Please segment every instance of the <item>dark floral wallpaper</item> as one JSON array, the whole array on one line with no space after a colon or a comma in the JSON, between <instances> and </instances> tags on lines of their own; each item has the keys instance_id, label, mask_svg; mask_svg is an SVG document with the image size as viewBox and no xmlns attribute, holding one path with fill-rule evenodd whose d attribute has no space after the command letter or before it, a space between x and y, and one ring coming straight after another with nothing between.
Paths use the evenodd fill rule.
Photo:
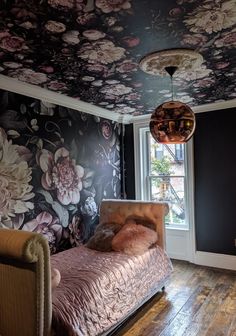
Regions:
<instances>
[{"instance_id":1,"label":"dark floral wallpaper","mask_svg":"<svg viewBox=\"0 0 236 336\"><path fill-rule=\"evenodd\" d=\"M192 106L232 99L236 97L235 86L235 56L236 34L235 28L236 6L235 0L169 0L163 1L149 0L2 0L0 6L0 73L33 84L112 110L118 113L136 115L152 113L156 106L171 98L169 77L163 78L145 74L139 69L138 62L146 53L169 48L189 48L199 51L206 61L197 72L183 73L175 82L175 94L176 98Z\"/></svg>"},{"instance_id":2,"label":"dark floral wallpaper","mask_svg":"<svg viewBox=\"0 0 236 336\"><path fill-rule=\"evenodd\" d=\"M79 245L86 241L92 233L98 222L99 206L103 198L120 198L121 185L120 180L120 124L51 104L43 103L37 100L0 90L0 227L32 231L41 233L47 237L52 252Z\"/></svg>"}]
</instances>

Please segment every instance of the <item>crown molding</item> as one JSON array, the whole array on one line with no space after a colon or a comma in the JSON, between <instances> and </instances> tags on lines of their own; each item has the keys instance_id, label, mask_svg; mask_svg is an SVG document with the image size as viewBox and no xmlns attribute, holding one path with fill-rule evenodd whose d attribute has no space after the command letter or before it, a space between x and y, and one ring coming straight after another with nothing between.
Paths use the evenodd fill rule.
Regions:
<instances>
[{"instance_id":1,"label":"crown molding","mask_svg":"<svg viewBox=\"0 0 236 336\"><path fill-rule=\"evenodd\" d=\"M211 111L215 111L232 108L236 107L236 99L232 99L234 100L230 100L218 102L207 104L196 106L191 107L191 108L194 112L195 113L202 113ZM151 114L145 114L147 115L134 116L131 121L133 123L138 123L136 124L142 123L149 122L151 117Z\"/></svg>"},{"instance_id":2,"label":"crown molding","mask_svg":"<svg viewBox=\"0 0 236 336\"><path fill-rule=\"evenodd\" d=\"M103 108L97 106L65 95L63 94L57 93L41 87L23 82L9 77L8 76L0 75L0 89L6 90L12 92L38 99L42 101L66 107L75 110L93 115L121 123L125 124L136 123L146 123L150 121L151 114L148 114L137 116L122 114ZM191 108L195 113L199 113L211 111L215 111L225 109L236 107L236 99L224 101L201 105L193 107Z\"/></svg>"},{"instance_id":3,"label":"crown molding","mask_svg":"<svg viewBox=\"0 0 236 336\"><path fill-rule=\"evenodd\" d=\"M192 106L192 110L196 113L201 113L211 111L216 111L224 109L228 109L231 108L236 107L236 99L233 99L231 100L216 102L208 104L201 105L193 107Z\"/></svg>"},{"instance_id":4,"label":"crown molding","mask_svg":"<svg viewBox=\"0 0 236 336\"><path fill-rule=\"evenodd\" d=\"M123 116L117 113L77 99L69 97L63 94L58 93L30 84L8 77L9 76L0 75L0 89L6 90L12 92L27 96L38 99L42 101L66 107L75 110L93 115L121 123L123 122Z\"/></svg>"}]
</instances>

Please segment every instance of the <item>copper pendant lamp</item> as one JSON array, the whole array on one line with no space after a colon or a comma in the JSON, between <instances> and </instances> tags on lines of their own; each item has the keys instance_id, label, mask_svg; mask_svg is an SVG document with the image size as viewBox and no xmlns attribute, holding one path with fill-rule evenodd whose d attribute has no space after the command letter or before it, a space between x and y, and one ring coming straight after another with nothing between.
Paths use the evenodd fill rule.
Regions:
<instances>
[{"instance_id":1,"label":"copper pendant lamp","mask_svg":"<svg viewBox=\"0 0 236 336\"><path fill-rule=\"evenodd\" d=\"M172 50L159 51L145 56L140 62L140 68L147 73L157 75L163 75L167 72L171 78L172 92L172 100L163 103L157 107L151 116L150 125L150 131L153 137L157 142L167 144L180 144L185 143L190 139L194 132L195 128L195 115L189 106L179 101L174 100L173 93L173 76L178 70L185 71L192 71L197 68L202 64L203 60L202 56L195 51L183 49L170 49Z\"/></svg>"}]
</instances>

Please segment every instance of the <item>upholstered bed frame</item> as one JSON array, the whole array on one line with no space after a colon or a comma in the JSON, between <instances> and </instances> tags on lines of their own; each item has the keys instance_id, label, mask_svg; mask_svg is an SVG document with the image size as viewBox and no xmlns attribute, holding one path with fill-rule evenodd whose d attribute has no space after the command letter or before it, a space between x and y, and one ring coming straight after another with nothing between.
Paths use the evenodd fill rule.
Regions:
<instances>
[{"instance_id":1,"label":"upholstered bed frame","mask_svg":"<svg viewBox=\"0 0 236 336\"><path fill-rule=\"evenodd\" d=\"M117 223L122 225L125 223L125 219L129 217L141 217L151 221L156 224L156 229L158 236L158 245L164 249L165 249L165 235L164 216L169 212L168 204L163 202L138 201L136 200L105 200L101 203L100 214L100 223L104 223L112 221L115 217Z\"/></svg>"},{"instance_id":2,"label":"upholstered bed frame","mask_svg":"<svg viewBox=\"0 0 236 336\"><path fill-rule=\"evenodd\" d=\"M46 336L51 334L52 309L51 284L50 265L50 258L48 245L46 240L39 234L15 230L0 229L0 336ZM164 215L168 212L168 207L166 203L145 202L137 201L115 200L104 200L101 205L100 214L100 223L104 223L114 219L122 225L126 217L137 215L152 220L156 225L156 230L158 233L158 243L164 250L165 246ZM160 290L166 279L164 279L156 285L155 291ZM146 299L147 301L154 292L147 295Z\"/></svg>"}]
</instances>

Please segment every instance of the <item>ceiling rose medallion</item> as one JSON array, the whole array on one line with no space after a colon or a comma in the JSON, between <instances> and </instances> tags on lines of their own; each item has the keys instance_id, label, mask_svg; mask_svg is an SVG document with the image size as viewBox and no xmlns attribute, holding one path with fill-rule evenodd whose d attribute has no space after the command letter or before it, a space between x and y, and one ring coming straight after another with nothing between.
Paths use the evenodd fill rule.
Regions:
<instances>
[{"instance_id":1,"label":"ceiling rose medallion","mask_svg":"<svg viewBox=\"0 0 236 336\"><path fill-rule=\"evenodd\" d=\"M145 72L152 75L166 76L166 67L177 67L175 74L177 76L179 72L185 72L192 71L196 70L200 68L204 60L201 54L195 51L188 49L171 49L169 50L164 50L151 53L142 58L139 64L141 69Z\"/></svg>"},{"instance_id":2,"label":"ceiling rose medallion","mask_svg":"<svg viewBox=\"0 0 236 336\"><path fill-rule=\"evenodd\" d=\"M169 50L165 50L151 53L144 57L140 62L140 68L145 72L149 74L163 76L167 74L171 77L172 95L172 100L164 103L157 107L151 116L150 125L150 131L154 139L159 143L174 144L186 143L190 139L194 132L195 128L195 115L189 106L179 101L175 101L173 97L173 75L182 72L194 71L200 68L204 60L200 54L192 50L186 49L173 49Z\"/></svg>"}]
</instances>

